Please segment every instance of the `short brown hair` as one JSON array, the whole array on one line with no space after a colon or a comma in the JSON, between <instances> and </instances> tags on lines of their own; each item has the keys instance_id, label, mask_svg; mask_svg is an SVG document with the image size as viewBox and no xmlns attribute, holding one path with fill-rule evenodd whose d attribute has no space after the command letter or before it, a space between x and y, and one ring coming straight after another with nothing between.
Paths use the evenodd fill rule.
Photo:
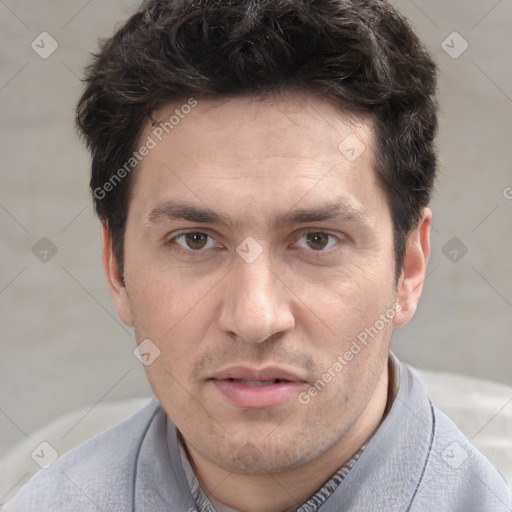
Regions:
<instances>
[{"instance_id":1,"label":"short brown hair","mask_svg":"<svg viewBox=\"0 0 512 512\"><path fill-rule=\"evenodd\" d=\"M377 142L377 174L386 191L393 220L397 276L401 270L408 235L417 225L423 208L429 203L436 172L435 135L437 131L436 65L407 22L388 2L381 0L155 0L147 0L110 39L106 40L86 72L86 87L77 107L76 122L92 154L91 186L96 211L111 233L118 262L122 269L124 233L128 209L131 179L129 173L98 198L98 193L130 159L138 145L143 125L160 106L172 102L243 95L265 95L285 91L308 92L331 100L334 106L371 115Z\"/></svg>"}]
</instances>

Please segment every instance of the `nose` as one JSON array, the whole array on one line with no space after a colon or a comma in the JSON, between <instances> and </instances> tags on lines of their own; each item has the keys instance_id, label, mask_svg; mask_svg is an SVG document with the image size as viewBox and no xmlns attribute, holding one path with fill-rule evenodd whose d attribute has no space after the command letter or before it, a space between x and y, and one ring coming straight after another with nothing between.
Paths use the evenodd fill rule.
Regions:
<instances>
[{"instance_id":1,"label":"nose","mask_svg":"<svg viewBox=\"0 0 512 512\"><path fill-rule=\"evenodd\" d=\"M269 258L262 254L255 262L248 263L241 259L235 262L235 267L229 275L229 280L224 289L224 298L219 320L219 327L233 338L250 343L261 343L274 336L292 330L295 324L291 301L291 292L277 276L277 272L271 269Z\"/></svg>"}]
</instances>

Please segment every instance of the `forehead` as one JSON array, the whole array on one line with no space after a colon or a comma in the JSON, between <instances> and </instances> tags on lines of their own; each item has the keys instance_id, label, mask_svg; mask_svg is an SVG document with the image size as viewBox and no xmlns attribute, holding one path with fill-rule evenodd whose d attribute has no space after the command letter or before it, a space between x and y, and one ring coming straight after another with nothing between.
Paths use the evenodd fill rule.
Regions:
<instances>
[{"instance_id":1,"label":"forehead","mask_svg":"<svg viewBox=\"0 0 512 512\"><path fill-rule=\"evenodd\" d=\"M171 145L173 141L177 145L191 138L190 142L195 143L193 156L204 156L214 159L228 153L231 158L238 154L249 161L270 156L297 158L303 157L317 158L330 155L334 150L336 158L341 157L339 145L349 136L357 143L356 138L367 143L365 149L373 150L373 132L371 118L340 109L330 101L309 95L289 94L262 98L249 96L212 100L199 100L193 109L185 108L188 100L180 104L167 105L154 114L158 126L172 128L162 135ZM144 132L148 136L156 129L148 124ZM169 126L169 120L173 126Z\"/></svg>"},{"instance_id":2,"label":"forehead","mask_svg":"<svg viewBox=\"0 0 512 512\"><path fill-rule=\"evenodd\" d=\"M278 98L241 97L218 100L198 100L192 109L182 107L191 102L186 100L181 104L167 105L154 114L157 125L146 124L140 143L152 139L154 147L139 165L134 178L134 196L143 197L147 209L170 199L183 199L204 204L211 208L237 206L239 210L241 200L247 209L259 208L260 215L268 211L269 215L288 210L295 204L305 208L335 196L345 195L347 202L354 206L375 202L375 195L383 196L383 192L378 185L374 171L374 138L371 119L342 111L330 102L309 96L290 95Z\"/></svg>"}]
</instances>

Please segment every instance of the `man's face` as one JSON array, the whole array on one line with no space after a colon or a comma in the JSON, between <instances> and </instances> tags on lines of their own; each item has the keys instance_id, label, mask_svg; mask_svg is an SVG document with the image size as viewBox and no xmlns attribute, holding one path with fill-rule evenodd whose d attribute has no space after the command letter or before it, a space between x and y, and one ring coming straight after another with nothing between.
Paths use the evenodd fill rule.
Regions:
<instances>
[{"instance_id":1,"label":"man's face","mask_svg":"<svg viewBox=\"0 0 512 512\"><path fill-rule=\"evenodd\" d=\"M290 96L276 102L244 98L220 101L202 101L160 142L148 125L140 141L150 136L158 143L143 160L134 178L125 236L125 291L117 293L116 304L123 320L134 327L138 342L148 339L160 349L160 356L145 369L155 394L183 435L190 449L231 472L269 473L297 467L319 456L354 428L369 406L386 365L396 297L392 220L386 198L374 172L374 136L368 120L350 117L319 99ZM158 118L169 119L177 105L160 110Z\"/></svg>"}]
</instances>

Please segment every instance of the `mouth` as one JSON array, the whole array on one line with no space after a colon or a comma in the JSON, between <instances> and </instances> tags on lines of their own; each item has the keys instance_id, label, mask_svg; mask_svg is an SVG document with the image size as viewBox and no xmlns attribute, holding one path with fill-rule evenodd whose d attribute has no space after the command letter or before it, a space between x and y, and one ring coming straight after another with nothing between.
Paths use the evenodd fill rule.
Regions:
<instances>
[{"instance_id":1,"label":"mouth","mask_svg":"<svg viewBox=\"0 0 512 512\"><path fill-rule=\"evenodd\" d=\"M224 399L232 406L248 409L265 409L281 405L298 394L306 384L305 379L301 376L280 368L267 368L259 370L245 367L235 367L221 371L209 380Z\"/></svg>"},{"instance_id":2,"label":"mouth","mask_svg":"<svg viewBox=\"0 0 512 512\"><path fill-rule=\"evenodd\" d=\"M237 379L231 378L229 379L225 379L231 382L235 382L248 386L260 386L271 385L280 383L285 382L290 382L290 381L283 379L275 378L277 379L267 380L257 380Z\"/></svg>"}]
</instances>

